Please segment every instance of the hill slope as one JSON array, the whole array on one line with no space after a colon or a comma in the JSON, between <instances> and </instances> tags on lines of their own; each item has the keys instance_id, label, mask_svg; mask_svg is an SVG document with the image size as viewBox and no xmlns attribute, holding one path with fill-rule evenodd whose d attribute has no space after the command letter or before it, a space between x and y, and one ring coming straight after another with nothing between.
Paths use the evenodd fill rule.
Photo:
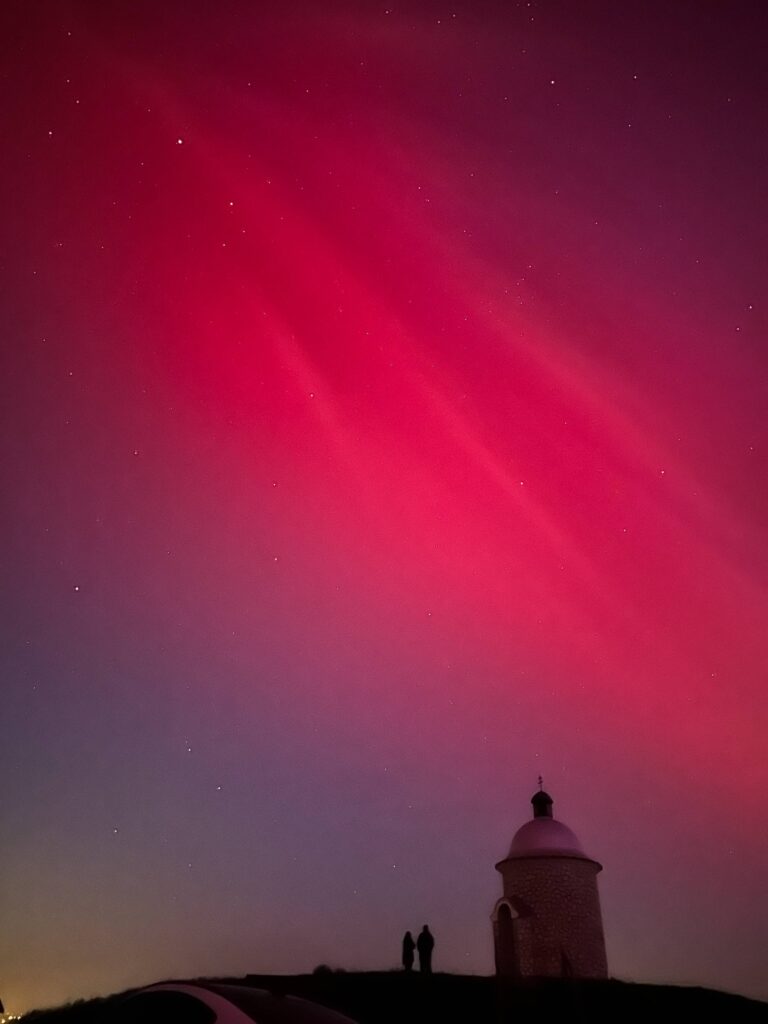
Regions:
<instances>
[{"instance_id":1,"label":"hill slope","mask_svg":"<svg viewBox=\"0 0 768 1024\"><path fill-rule=\"evenodd\" d=\"M475 1024L514 1024L559 1016L570 1021L587 1021L682 1020L710 1019L731 1022L768 1022L768 1004L708 989L613 982L544 980L499 983L496 978L441 974L426 977L395 972L348 973L330 971L296 976L250 975L243 979L219 979L310 999L341 1011L362 1024L449 1024L460 1021ZM119 995L46 1011L34 1011L23 1019L30 1024L108 1024Z\"/></svg>"}]
</instances>

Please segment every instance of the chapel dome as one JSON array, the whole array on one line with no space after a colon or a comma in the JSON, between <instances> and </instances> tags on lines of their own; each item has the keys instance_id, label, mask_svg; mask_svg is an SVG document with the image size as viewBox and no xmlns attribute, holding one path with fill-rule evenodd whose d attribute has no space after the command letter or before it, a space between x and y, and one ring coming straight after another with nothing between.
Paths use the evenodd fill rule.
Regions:
<instances>
[{"instance_id":1,"label":"chapel dome","mask_svg":"<svg viewBox=\"0 0 768 1024\"><path fill-rule=\"evenodd\" d=\"M569 827L554 818L541 816L533 818L518 829L513 838L508 856L514 858L537 856L561 856L588 859L577 837Z\"/></svg>"},{"instance_id":2,"label":"chapel dome","mask_svg":"<svg viewBox=\"0 0 768 1024\"><path fill-rule=\"evenodd\" d=\"M540 788L531 799L533 810L533 818L518 829L513 838L507 858L540 857L574 857L589 860L576 836L568 826L554 818L552 813L553 799L543 788L541 777L539 781Z\"/></svg>"}]
</instances>

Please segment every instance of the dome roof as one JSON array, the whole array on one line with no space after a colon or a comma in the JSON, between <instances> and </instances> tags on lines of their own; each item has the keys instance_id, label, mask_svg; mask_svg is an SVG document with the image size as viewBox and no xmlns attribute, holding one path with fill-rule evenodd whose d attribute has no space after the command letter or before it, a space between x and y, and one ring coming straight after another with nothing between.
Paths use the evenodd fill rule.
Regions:
<instances>
[{"instance_id":1,"label":"dome roof","mask_svg":"<svg viewBox=\"0 0 768 1024\"><path fill-rule=\"evenodd\" d=\"M578 839L571 829L560 821L550 817L535 817L518 829L512 841L508 857L513 858L543 856L558 856L588 859Z\"/></svg>"}]
</instances>

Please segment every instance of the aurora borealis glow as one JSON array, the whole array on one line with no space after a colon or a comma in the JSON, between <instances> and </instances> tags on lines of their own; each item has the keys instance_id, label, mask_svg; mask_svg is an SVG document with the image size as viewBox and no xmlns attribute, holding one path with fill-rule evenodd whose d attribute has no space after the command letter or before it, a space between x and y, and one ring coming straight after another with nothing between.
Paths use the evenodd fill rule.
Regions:
<instances>
[{"instance_id":1,"label":"aurora borealis glow","mask_svg":"<svg viewBox=\"0 0 768 1024\"><path fill-rule=\"evenodd\" d=\"M500 888L494 866L522 821L540 771L561 815L605 868L600 880L610 969L617 977L708 984L768 998L763 969L768 940L767 567L765 8L759 3L440 3L59 2L4 4L3 337L4 617L0 767L0 996L11 1011L178 974L396 966L403 930L431 923L437 970L491 971L490 910Z\"/></svg>"}]
</instances>

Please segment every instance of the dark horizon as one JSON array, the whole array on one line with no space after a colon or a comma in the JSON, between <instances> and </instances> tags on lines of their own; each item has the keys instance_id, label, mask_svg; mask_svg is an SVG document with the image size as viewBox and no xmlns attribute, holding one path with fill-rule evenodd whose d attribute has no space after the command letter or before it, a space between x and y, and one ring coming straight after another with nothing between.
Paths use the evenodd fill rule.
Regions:
<instances>
[{"instance_id":1,"label":"dark horizon","mask_svg":"<svg viewBox=\"0 0 768 1024\"><path fill-rule=\"evenodd\" d=\"M353 972L319 968L307 975L248 975L243 978L169 979L157 984L212 991L232 998L251 989L281 997L294 996L340 1011L361 1024L386 1024L395 1019L402 1024L420 1024L427 1019L488 1021L517 1020L521 1012L548 1015L576 1009L591 1020L616 1019L618 1015L649 1013L693 1017L716 1013L730 1020L765 1020L766 1004L737 994L697 987L658 986L612 979L502 979L486 976L436 973L424 975L407 973L402 970ZM130 992L42 1011L32 1019L48 1024L99 1024L111 1019L127 1024L119 1010L134 993ZM156 1019L168 1019L166 1013Z\"/></svg>"}]
</instances>

